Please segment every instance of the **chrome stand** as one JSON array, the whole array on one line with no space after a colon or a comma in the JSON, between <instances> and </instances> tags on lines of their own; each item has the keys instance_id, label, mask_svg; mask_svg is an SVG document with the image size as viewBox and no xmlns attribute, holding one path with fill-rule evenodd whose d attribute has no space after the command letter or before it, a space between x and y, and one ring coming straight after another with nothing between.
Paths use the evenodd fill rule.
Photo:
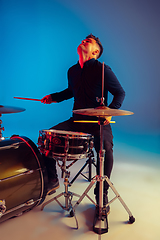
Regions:
<instances>
[{"instance_id":1,"label":"chrome stand","mask_svg":"<svg viewBox=\"0 0 160 240\"><path fill-rule=\"evenodd\" d=\"M110 180L107 176L103 176L103 170L105 150L103 148L103 131L104 119L100 118L102 119L99 119L100 125L100 149L99 153L100 163L100 175L95 176L92 180L90 184L81 196L74 206L74 209L78 206L85 196L89 198L89 199L92 203L98 207L98 214L97 211L96 211L93 223L93 231L99 234L99 235L104 233L108 232L108 224L106 208L108 206L114 201L118 198L121 203L129 215L129 221L130 223L134 223L135 222L135 218L133 216L131 212L119 194L116 189L113 185ZM103 206L103 182L106 181L114 193L115 193L116 197L115 197L110 201L109 201L107 205ZM99 182L99 205L96 205L96 204L88 195L88 193L89 191L96 182Z\"/></svg>"},{"instance_id":2,"label":"chrome stand","mask_svg":"<svg viewBox=\"0 0 160 240\"><path fill-rule=\"evenodd\" d=\"M78 228L78 223L73 206L71 201L72 201L73 196L79 197L81 196L77 194L72 192L68 191L68 186L69 188L70 184L68 180L69 176L70 176L70 172L66 171L66 160L67 156L64 161L62 165L60 166L62 171L62 176L64 179L64 183L65 191L61 193L55 197L49 200L42 205L41 210L43 210L45 206L54 201L54 200L59 204L62 209L69 212L71 217L75 217L76 224L77 230ZM65 204L64 206L59 202L58 198L62 197L60 196L64 196L65 200Z\"/></svg>"}]
</instances>

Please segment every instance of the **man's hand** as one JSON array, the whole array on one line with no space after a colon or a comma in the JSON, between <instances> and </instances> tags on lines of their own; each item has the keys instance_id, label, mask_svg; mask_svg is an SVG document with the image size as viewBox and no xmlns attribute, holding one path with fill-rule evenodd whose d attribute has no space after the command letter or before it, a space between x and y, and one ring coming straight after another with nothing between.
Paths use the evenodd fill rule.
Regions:
<instances>
[{"instance_id":1,"label":"man's hand","mask_svg":"<svg viewBox=\"0 0 160 240\"><path fill-rule=\"evenodd\" d=\"M51 104L53 102L52 99L51 95L47 95L41 99L41 102L45 104Z\"/></svg>"},{"instance_id":2,"label":"man's hand","mask_svg":"<svg viewBox=\"0 0 160 240\"><path fill-rule=\"evenodd\" d=\"M110 123L112 116L108 116L110 117L105 117L106 120L103 122L103 125L108 125ZM99 124L100 126L100 121Z\"/></svg>"},{"instance_id":3,"label":"man's hand","mask_svg":"<svg viewBox=\"0 0 160 240\"><path fill-rule=\"evenodd\" d=\"M108 125L110 123L112 116L108 117L107 116L105 122L104 120L104 125Z\"/></svg>"}]
</instances>

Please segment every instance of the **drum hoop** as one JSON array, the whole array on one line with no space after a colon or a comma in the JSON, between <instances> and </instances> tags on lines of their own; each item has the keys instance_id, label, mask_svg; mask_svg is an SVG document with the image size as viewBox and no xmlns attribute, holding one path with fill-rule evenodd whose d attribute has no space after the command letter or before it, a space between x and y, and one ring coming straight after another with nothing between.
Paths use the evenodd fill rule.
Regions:
<instances>
[{"instance_id":1,"label":"drum hoop","mask_svg":"<svg viewBox=\"0 0 160 240\"><path fill-rule=\"evenodd\" d=\"M83 139L88 139L92 138L92 135L87 133L77 132L67 131L50 129L48 130L41 130L40 133L50 133L50 135L52 135L51 132L52 133L56 136L67 138L74 139L74 138Z\"/></svg>"},{"instance_id":2,"label":"drum hoop","mask_svg":"<svg viewBox=\"0 0 160 240\"><path fill-rule=\"evenodd\" d=\"M71 161L76 160L83 159L87 158L88 154L83 153L81 154L67 154L67 161ZM66 158L66 154L65 153L59 154L61 153L52 153L52 157L56 159L57 157L58 159L63 161L64 158Z\"/></svg>"}]
</instances>

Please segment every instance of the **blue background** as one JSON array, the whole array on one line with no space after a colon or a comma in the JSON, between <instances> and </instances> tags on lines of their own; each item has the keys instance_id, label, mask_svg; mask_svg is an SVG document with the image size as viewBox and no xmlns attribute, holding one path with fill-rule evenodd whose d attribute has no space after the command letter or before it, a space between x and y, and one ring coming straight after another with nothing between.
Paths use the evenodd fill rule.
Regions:
<instances>
[{"instance_id":1,"label":"blue background","mask_svg":"<svg viewBox=\"0 0 160 240\"><path fill-rule=\"evenodd\" d=\"M160 61L160 18L159 14L160 8L160 2L156 0L98 0L76 0L61 0L57 1L51 0L0 0L0 104L7 106L12 106L26 108L25 112L10 114L3 114L1 118L5 129L3 133L3 137L9 137L13 134L30 137L36 144L40 130L47 129L60 122L67 119L72 115L73 99L58 104L44 105L38 102L19 100L14 99L15 96L36 98L40 99L44 96L51 93L65 89L67 86L67 69L78 61L77 48L82 39L91 33L99 37L104 47L104 52L100 60L110 66L118 78L126 92L126 97L121 109L135 112L133 116L114 117L116 124L112 125L115 142L115 149L123 148L133 154L134 150L143 151L155 154L160 154L160 99L159 95L160 89L160 69L159 65ZM110 102L113 96L109 96Z\"/></svg>"}]
</instances>

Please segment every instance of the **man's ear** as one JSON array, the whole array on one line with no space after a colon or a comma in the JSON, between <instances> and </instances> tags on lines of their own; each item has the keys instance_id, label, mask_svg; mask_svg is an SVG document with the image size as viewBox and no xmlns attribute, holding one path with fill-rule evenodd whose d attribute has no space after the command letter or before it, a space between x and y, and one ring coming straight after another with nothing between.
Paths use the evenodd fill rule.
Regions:
<instances>
[{"instance_id":1,"label":"man's ear","mask_svg":"<svg viewBox=\"0 0 160 240\"><path fill-rule=\"evenodd\" d=\"M97 49L93 51L92 54L93 55L98 55L99 54L99 50Z\"/></svg>"}]
</instances>

